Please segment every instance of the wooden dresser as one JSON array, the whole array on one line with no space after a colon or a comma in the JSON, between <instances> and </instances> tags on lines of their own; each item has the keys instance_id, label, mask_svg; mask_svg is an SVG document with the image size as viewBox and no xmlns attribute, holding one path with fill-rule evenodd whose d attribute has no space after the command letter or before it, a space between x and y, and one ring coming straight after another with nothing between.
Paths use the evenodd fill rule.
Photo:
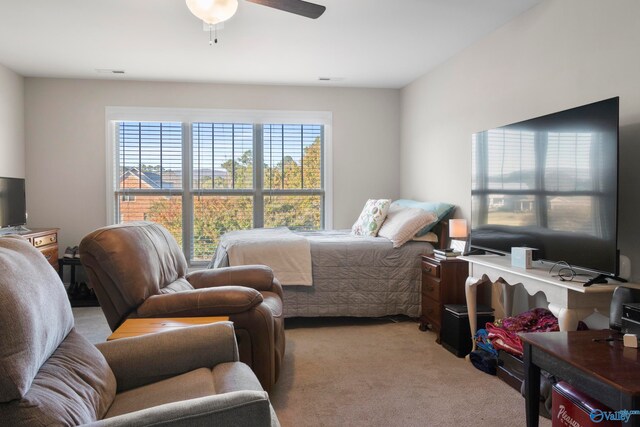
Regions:
<instances>
[{"instance_id":1,"label":"wooden dresser","mask_svg":"<svg viewBox=\"0 0 640 427\"><path fill-rule=\"evenodd\" d=\"M420 330L424 331L429 328L437 334L437 342L440 343L440 334L445 304L465 304L465 282L469 273L468 262L456 258L444 260L437 259L431 255L422 255L422 314L420 318Z\"/></svg>"},{"instance_id":2,"label":"wooden dresser","mask_svg":"<svg viewBox=\"0 0 640 427\"><path fill-rule=\"evenodd\" d=\"M57 272L58 270L58 256L59 252L58 245L58 228L34 228L27 232L18 233L23 237L27 238L31 244L41 252Z\"/></svg>"}]
</instances>

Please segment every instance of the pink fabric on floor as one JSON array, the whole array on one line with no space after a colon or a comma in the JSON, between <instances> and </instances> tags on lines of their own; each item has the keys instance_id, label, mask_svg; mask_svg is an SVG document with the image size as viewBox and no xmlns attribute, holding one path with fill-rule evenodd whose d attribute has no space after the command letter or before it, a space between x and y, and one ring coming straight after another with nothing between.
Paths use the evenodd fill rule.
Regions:
<instances>
[{"instance_id":1,"label":"pink fabric on floor","mask_svg":"<svg viewBox=\"0 0 640 427\"><path fill-rule=\"evenodd\" d=\"M536 308L518 315L498 320L494 323L486 323L486 329L490 340L495 349L501 349L517 356L522 357L523 353L523 349L521 341L517 334L520 332L540 332L559 331L558 319L547 309L541 308Z\"/></svg>"}]
</instances>

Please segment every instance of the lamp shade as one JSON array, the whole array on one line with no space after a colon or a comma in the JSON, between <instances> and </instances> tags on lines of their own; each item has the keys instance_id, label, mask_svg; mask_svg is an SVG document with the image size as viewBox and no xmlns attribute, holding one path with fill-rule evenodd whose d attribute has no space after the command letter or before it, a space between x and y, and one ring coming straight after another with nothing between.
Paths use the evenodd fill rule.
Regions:
<instances>
[{"instance_id":1,"label":"lamp shade","mask_svg":"<svg viewBox=\"0 0 640 427\"><path fill-rule=\"evenodd\" d=\"M210 25L214 25L227 20L233 16L236 12L238 7L238 0L186 0L186 3L189 9L194 15Z\"/></svg>"},{"instance_id":2,"label":"lamp shade","mask_svg":"<svg viewBox=\"0 0 640 427\"><path fill-rule=\"evenodd\" d=\"M467 238L467 223L466 219L450 219L449 222L449 237L454 238Z\"/></svg>"}]
</instances>

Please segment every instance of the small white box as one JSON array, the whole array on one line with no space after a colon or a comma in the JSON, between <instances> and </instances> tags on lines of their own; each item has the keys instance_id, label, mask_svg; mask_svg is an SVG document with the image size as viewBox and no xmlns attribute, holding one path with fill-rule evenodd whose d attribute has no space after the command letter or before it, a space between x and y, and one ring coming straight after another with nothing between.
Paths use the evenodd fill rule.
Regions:
<instances>
[{"instance_id":1,"label":"small white box","mask_svg":"<svg viewBox=\"0 0 640 427\"><path fill-rule=\"evenodd\" d=\"M623 343L624 347L638 348L638 339L637 335L633 334L624 334L623 339Z\"/></svg>"},{"instance_id":2,"label":"small white box","mask_svg":"<svg viewBox=\"0 0 640 427\"><path fill-rule=\"evenodd\" d=\"M522 268L528 269L532 268L532 254L535 249L531 248L523 247L511 247L511 260L512 266Z\"/></svg>"}]
</instances>

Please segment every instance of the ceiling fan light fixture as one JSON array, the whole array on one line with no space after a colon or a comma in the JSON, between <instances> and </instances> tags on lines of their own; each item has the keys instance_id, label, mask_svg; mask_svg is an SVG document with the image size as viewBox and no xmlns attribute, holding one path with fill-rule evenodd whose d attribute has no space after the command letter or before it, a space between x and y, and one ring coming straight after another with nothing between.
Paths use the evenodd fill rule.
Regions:
<instances>
[{"instance_id":1,"label":"ceiling fan light fixture","mask_svg":"<svg viewBox=\"0 0 640 427\"><path fill-rule=\"evenodd\" d=\"M229 19L236 13L238 6L238 0L186 0L186 3L191 13L209 25L214 25Z\"/></svg>"}]
</instances>

